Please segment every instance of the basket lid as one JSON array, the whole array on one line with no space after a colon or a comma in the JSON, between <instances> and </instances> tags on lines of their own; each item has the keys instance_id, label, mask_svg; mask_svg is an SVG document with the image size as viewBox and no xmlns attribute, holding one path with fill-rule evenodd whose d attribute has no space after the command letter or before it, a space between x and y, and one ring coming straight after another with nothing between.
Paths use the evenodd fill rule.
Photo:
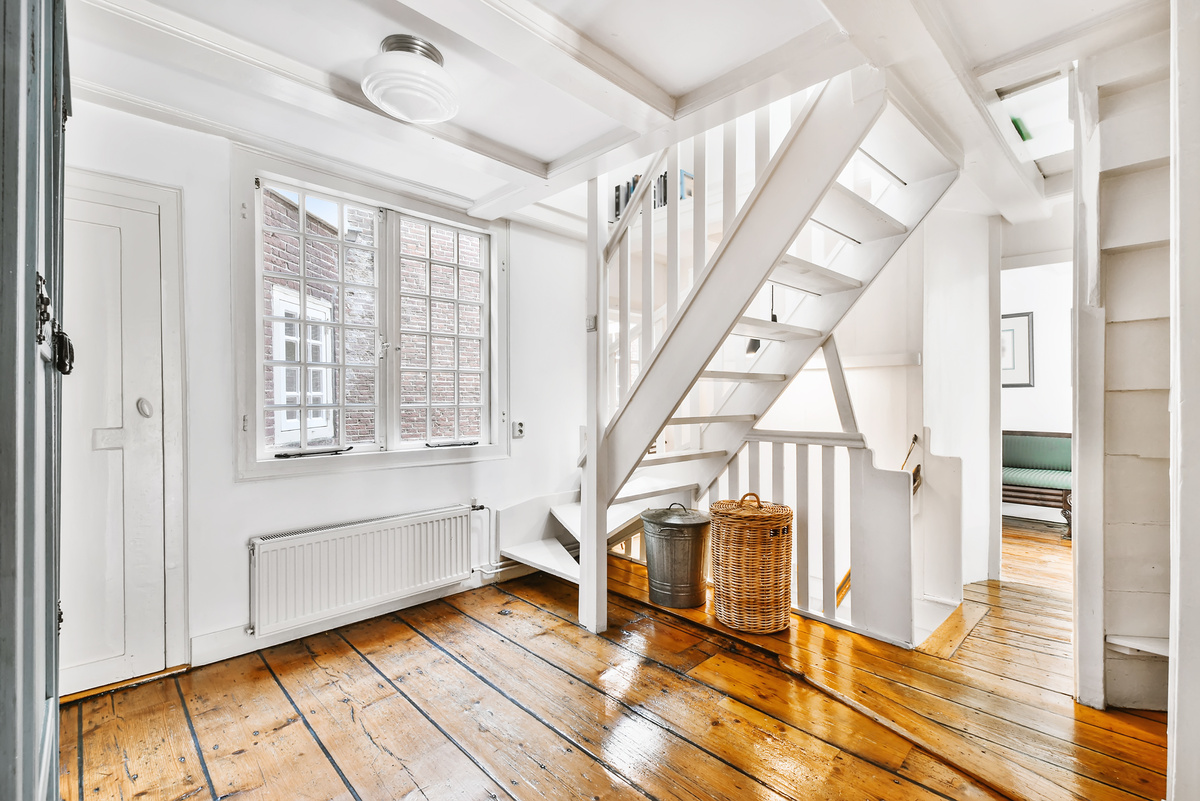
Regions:
<instances>
[{"instance_id":1,"label":"basket lid","mask_svg":"<svg viewBox=\"0 0 1200 801\"><path fill-rule=\"evenodd\" d=\"M762 501L756 493L747 493L739 500L728 500L718 501L710 504L710 511L713 516L728 519L735 519L761 521L765 521L778 519L790 521L792 514L791 508L783 505Z\"/></svg>"},{"instance_id":2,"label":"basket lid","mask_svg":"<svg viewBox=\"0 0 1200 801\"><path fill-rule=\"evenodd\" d=\"M643 522L656 525L693 526L708 524L711 518L705 513L697 510L685 508L682 503L676 503L667 508L647 509L641 515Z\"/></svg>"}]
</instances>

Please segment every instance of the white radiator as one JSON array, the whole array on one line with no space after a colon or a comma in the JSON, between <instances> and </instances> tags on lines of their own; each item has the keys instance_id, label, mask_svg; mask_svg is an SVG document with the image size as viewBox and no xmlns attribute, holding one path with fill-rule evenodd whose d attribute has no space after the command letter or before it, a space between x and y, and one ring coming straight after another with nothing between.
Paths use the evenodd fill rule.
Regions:
<instances>
[{"instance_id":1,"label":"white radiator","mask_svg":"<svg viewBox=\"0 0 1200 801\"><path fill-rule=\"evenodd\" d=\"M461 581L471 575L471 506L457 505L417 513L251 538L248 545L250 553L250 631L259 638Z\"/></svg>"}]
</instances>

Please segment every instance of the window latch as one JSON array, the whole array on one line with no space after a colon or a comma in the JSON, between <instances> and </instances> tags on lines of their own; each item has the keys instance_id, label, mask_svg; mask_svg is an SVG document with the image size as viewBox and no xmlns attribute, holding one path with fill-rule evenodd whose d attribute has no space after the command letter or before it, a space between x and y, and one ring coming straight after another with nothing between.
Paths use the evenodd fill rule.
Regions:
<instances>
[{"instance_id":1,"label":"window latch","mask_svg":"<svg viewBox=\"0 0 1200 801\"><path fill-rule=\"evenodd\" d=\"M386 341L380 344L380 348L378 354L378 359L382 361L388 353L391 347L391 343Z\"/></svg>"}]
</instances>

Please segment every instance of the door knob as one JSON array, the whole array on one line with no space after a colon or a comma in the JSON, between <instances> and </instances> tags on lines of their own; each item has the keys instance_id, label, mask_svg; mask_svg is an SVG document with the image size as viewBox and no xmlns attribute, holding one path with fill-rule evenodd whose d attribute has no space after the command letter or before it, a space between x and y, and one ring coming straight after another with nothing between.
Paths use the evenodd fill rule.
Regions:
<instances>
[{"instance_id":1,"label":"door knob","mask_svg":"<svg viewBox=\"0 0 1200 801\"><path fill-rule=\"evenodd\" d=\"M150 418L152 415L154 410L152 404L145 398L139 398L136 404L137 411L145 418Z\"/></svg>"}]
</instances>

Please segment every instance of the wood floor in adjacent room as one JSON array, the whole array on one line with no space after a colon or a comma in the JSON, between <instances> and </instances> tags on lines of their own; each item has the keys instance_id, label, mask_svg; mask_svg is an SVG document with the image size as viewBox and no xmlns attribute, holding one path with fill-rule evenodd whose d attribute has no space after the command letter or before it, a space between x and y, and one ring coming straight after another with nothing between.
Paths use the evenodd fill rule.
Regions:
<instances>
[{"instance_id":1,"label":"wood floor in adjacent room","mask_svg":"<svg viewBox=\"0 0 1200 801\"><path fill-rule=\"evenodd\" d=\"M665 610L647 604L644 566L610 559L610 631L598 637L575 625L576 588L541 574L469 592L144 685L62 706L60 790L64 799L611 799L1000 799L1156 799L1165 792L1165 723L1159 718L1079 708L1069 698L1069 592L1022 582L970 585L960 632L940 631L931 653L908 651L797 618L781 635L743 636L720 626L707 609Z\"/></svg>"}]
</instances>

